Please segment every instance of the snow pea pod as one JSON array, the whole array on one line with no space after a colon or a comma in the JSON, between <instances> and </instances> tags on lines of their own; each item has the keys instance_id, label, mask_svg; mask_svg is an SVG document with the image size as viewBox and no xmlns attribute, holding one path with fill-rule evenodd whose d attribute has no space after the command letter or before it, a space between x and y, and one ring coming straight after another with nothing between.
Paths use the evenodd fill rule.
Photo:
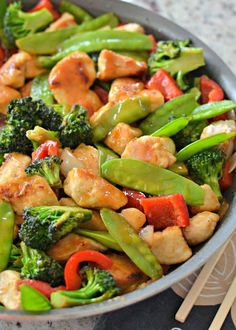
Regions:
<instances>
[{"instance_id":1,"label":"snow pea pod","mask_svg":"<svg viewBox=\"0 0 236 330\"><path fill-rule=\"evenodd\" d=\"M123 251L119 245L108 232L102 231L95 231L83 229L78 228L75 232L80 235L91 238L99 242L105 246L111 249L113 249L119 251Z\"/></svg>"},{"instance_id":2,"label":"snow pea pod","mask_svg":"<svg viewBox=\"0 0 236 330\"><path fill-rule=\"evenodd\" d=\"M54 98L52 93L49 87L48 80L48 73L45 73L34 78L33 80L30 94L33 99L36 100L40 100L40 99L44 102L49 105L53 105L54 103Z\"/></svg>"},{"instance_id":3,"label":"snow pea pod","mask_svg":"<svg viewBox=\"0 0 236 330\"><path fill-rule=\"evenodd\" d=\"M146 243L141 239L135 231L126 220L122 216L115 212L111 210L103 208L100 212L103 221L108 230L111 235L117 242L123 250L128 256L136 265L142 271L147 275L154 280L161 278L163 274L161 266Z\"/></svg>"},{"instance_id":4,"label":"snow pea pod","mask_svg":"<svg viewBox=\"0 0 236 330\"><path fill-rule=\"evenodd\" d=\"M95 142L104 139L109 132L119 123L121 122L129 124L141 119L148 115L151 111L151 105L150 98L146 96L136 97L132 99L126 99L117 103L113 107L102 108L94 114L90 121L93 129L94 138Z\"/></svg>"},{"instance_id":5,"label":"snow pea pod","mask_svg":"<svg viewBox=\"0 0 236 330\"><path fill-rule=\"evenodd\" d=\"M160 128L152 134L150 135L157 137L164 136L168 136L168 137L172 136L176 134L180 131L185 127L187 126L191 119L191 117L180 117L168 123L162 127Z\"/></svg>"},{"instance_id":6,"label":"snow pea pod","mask_svg":"<svg viewBox=\"0 0 236 330\"><path fill-rule=\"evenodd\" d=\"M192 94L186 94L175 98L167 102L159 108L154 112L149 115L141 124L140 127L143 132L148 135L153 133L172 120L180 117L187 116L191 115L192 111L199 105Z\"/></svg>"},{"instance_id":7,"label":"snow pea pod","mask_svg":"<svg viewBox=\"0 0 236 330\"><path fill-rule=\"evenodd\" d=\"M99 161L99 168L101 173L101 168L102 164L109 160L114 159L120 158L119 157L119 156L113 152L113 151L106 147L101 144L97 143L99 144L96 144L96 147L98 151Z\"/></svg>"},{"instance_id":8,"label":"snow pea pod","mask_svg":"<svg viewBox=\"0 0 236 330\"><path fill-rule=\"evenodd\" d=\"M21 301L21 305L23 309L29 312L39 312L48 311L52 308L50 303L48 299L41 293L40 292L29 285L25 284L20 285Z\"/></svg>"},{"instance_id":9,"label":"snow pea pod","mask_svg":"<svg viewBox=\"0 0 236 330\"><path fill-rule=\"evenodd\" d=\"M74 17L78 22L82 22L91 21L93 18L89 13L82 8L68 1L64 0L62 0L59 7L60 12L64 13L65 12L72 14Z\"/></svg>"},{"instance_id":10,"label":"snow pea pod","mask_svg":"<svg viewBox=\"0 0 236 330\"><path fill-rule=\"evenodd\" d=\"M214 117L225 113L236 108L236 103L233 101L229 100L226 100L222 101L212 102L205 104L201 105L194 109L192 113L192 121L196 121L204 119L209 119Z\"/></svg>"},{"instance_id":11,"label":"snow pea pod","mask_svg":"<svg viewBox=\"0 0 236 330\"><path fill-rule=\"evenodd\" d=\"M153 195L162 195L180 193L182 194L187 204L192 205L202 205L204 198L204 192L202 188L194 182L173 172L152 164L142 161L131 159L127 159L117 159L108 161L102 165L102 176L110 181L123 187L127 187L139 191Z\"/></svg>"},{"instance_id":12,"label":"snow pea pod","mask_svg":"<svg viewBox=\"0 0 236 330\"><path fill-rule=\"evenodd\" d=\"M209 149L219 144L224 142L229 139L235 136L236 132L233 132L229 133L221 133L207 137L208 138L198 140L188 145L179 151L176 156L178 161L184 161L191 157L195 154L204 150L205 150Z\"/></svg>"},{"instance_id":13,"label":"snow pea pod","mask_svg":"<svg viewBox=\"0 0 236 330\"><path fill-rule=\"evenodd\" d=\"M7 266L8 263L11 250L13 241L14 221L14 213L10 203L4 201L0 201L0 243L1 241L0 248L0 272L4 270Z\"/></svg>"}]
</instances>

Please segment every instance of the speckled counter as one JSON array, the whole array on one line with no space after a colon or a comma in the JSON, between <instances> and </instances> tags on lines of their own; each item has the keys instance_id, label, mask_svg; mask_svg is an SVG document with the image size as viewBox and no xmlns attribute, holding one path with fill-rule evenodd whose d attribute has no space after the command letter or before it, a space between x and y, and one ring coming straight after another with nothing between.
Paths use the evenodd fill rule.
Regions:
<instances>
[{"instance_id":1,"label":"speckled counter","mask_svg":"<svg viewBox=\"0 0 236 330\"><path fill-rule=\"evenodd\" d=\"M153 0L126 0L128 1L153 10L177 23L191 32L196 35L209 46L225 61L236 75L236 48L235 44L236 36L236 23L235 19L236 13L236 0L177 0L161 0L157 1ZM0 321L0 330L14 330L18 329L29 330L59 330L69 330L73 329L80 330L92 330L97 318L93 317L84 319L68 321L44 322L39 323L31 322L22 322Z\"/></svg>"}]
</instances>

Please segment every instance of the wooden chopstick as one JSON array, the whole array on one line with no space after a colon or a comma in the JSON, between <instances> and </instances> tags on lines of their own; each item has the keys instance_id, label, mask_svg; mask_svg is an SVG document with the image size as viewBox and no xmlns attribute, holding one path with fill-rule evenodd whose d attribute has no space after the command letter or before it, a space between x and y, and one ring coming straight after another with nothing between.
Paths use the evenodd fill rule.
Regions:
<instances>
[{"instance_id":1,"label":"wooden chopstick","mask_svg":"<svg viewBox=\"0 0 236 330\"><path fill-rule=\"evenodd\" d=\"M182 323L185 322L185 321L193 307L196 301L207 281L212 272L223 253L229 241L229 239L210 259L205 265L202 269L194 283L192 287L186 296L184 300L176 314L175 317L176 320Z\"/></svg>"},{"instance_id":2,"label":"wooden chopstick","mask_svg":"<svg viewBox=\"0 0 236 330\"><path fill-rule=\"evenodd\" d=\"M212 322L208 330L220 330L230 309L233 304L236 297L236 275L225 297Z\"/></svg>"}]
</instances>

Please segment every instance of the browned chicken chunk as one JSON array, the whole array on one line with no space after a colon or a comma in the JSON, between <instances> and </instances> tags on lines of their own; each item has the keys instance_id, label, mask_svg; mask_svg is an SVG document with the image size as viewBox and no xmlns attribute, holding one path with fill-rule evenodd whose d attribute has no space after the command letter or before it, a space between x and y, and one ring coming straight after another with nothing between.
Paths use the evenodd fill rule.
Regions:
<instances>
[{"instance_id":1,"label":"browned chicken chunk","mask_svg":"<svg viewBox=\"0 0 236 330\"><path fill-rule=\"evenodd\" d=\"M32 80L31 80L22 87L21 88L20 90L21 94L22 97L26 97L30 96L31 92L32 84Z\"/></svg>"},{"instance_id":2,"label":"browned chicken chunk","mask_svg":"<svg viewBox=\"0 0 236 330\"><path fill-rule=\"evenodd\" d=\"M140 24L134 23L130 23L126 24L119 26L114 29L119 30L124 30L130 32L132 32L145 33L144 29Z\"/></svg>"},{"instance_id":3,"label":"browned chicken chunk","mask_svg":"<svg viewBox=\"0 0 236 330\"><path fill-rule=\"evenodd\" d=\"M82 207L93 208L100 208L105 207L110 208L115 210L120 208L127 203L127 197L118 189L110 183L104 179L84 169L79 169L73 168L69 173L64 183L64 190L66 194L73 198L78 205Z\"/></svg>"},{"instance_id":4,"label":"browned chicken chunk","mask_svg":"<svg viewBox=\"0 0 236 330\"><path fill-rule=\"evenodd\" d=\"M50 24L50 26L45 30L49 32L51 32L60 29L65 28L71 26L73 26L77 24L73 16L70 14L66 12L62 14L61 17L54 22Z\"/></svg>"},{"instance_id":5,"label":"browned chicken chunk","mask_svg":"<svg viewBox=\"0 0 236 330\"><path fill-rule=\"evenodd\" d=\"M147 69L147 65L145 62L137 61L134 59L127 56L121 55L114 52L110 50L103 50L100 54L98 60L98 80L110 80L121 77L132 76L140 75L142 73Z\"/></svg>"},{"instance_id":6,"label":"browned chicken chunk","mask_svg":"<svg viewBox=\"0 0 236 330\"><path fill-rule=\"evenodd\" d=\"M37 61L37 57L33 55L31 55L31 59L26 62L25 69L25 78L30 79L31 79L39 75L44 72L45 72L45 69L38 66Z\"/></svg>"},{"instance_id":7,"label":"browned chicken chunk","mask_svg":"<svg viewBox=\"0 0 236 330\"><path fill-rule=\"evenodd\" d=\"M95 174L99 175L99 165L98 152L96 148L84 144L80 144L74 151L73 154L81 163L81 167L79 168L83 168L88 170Z\"/></svg>"},{"instance_id":8,"label":"browned chicken chunk","mask_svg":"<svg viewBox=\"0 0 236 330\"><path fill-rule=\"evenodd\" d=\"M8 105L12 100L21 98L21 94L16 90L10 87L4 85L0 83L0 113L5 114L3 115L7 114L7 109Z\"/></svg>"},{"instance_id":9,"label":"browned chicken chunk","mask_svg":"<svg viewBox=\"0 0 236 330\"><path fill-rule=\"evenodd\" d=\"M116 103L125 99L134 97L135 96L141 92L144 88L144 83L136 79L128 78L119 78L115 80L114 80L111 86L111 88L109 92L109 102Z\"/></svg>"}]
</instances>

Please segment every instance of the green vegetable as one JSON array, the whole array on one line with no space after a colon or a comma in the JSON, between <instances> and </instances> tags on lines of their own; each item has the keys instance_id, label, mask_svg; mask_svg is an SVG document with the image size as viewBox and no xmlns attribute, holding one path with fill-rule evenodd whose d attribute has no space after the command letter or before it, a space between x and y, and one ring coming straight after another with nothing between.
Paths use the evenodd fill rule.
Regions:
<instances>
[{"instance_id":1,"label":"green vegetable","mask_svg":"<svg viewBox=\"0 0 236 330\"><path fill-rule=\"evenodd\" d=\"M82 288L78 290L70 291L57 291L51 294L51 303L54 308L61 308L70 307L88 304L101 302L119 294L120 290L116 286L116 284L112 276L108 271L102 270L95 268L85 267L83 270L85 277L85 281Z\"/></svg>"},{"instance_id":2,"label":"green vegetable","mask_svg":"<svg viewBox=\"0 0 236 330\"><path fill-rule=\"evenodd\" d=\"M5 0L1 0L0 3L0 38L1 42L6 48L10 48L10 46L6 37L4 33L4 17L7 10L7 1Z\"/></svg>"},{"instance_id":3,"label":"green vegetable","mask_svg":"<svg viewBox=\"0 0 236 330\"><path fill-rule=\"evenodd\" d=\"M164 41L158 42L156 52L151 55L148 62L149 67L149 71L153 74L159 69L161 68L167 71L172 75L176 75L180 71L183 75L198 68L205 65L204 58L203 49L199 48L189 48L189 40L178 40L174 41L170 40L168 41Z\"/></svg>"},{"instance_id":4,"label":"green vegetable","mask_svg":"<svg viewBox=\"0 0 236 330\"><path fill-rule=\"evenodd\" d=\"M0 243L1 241L0 248L0 272L1 272L6 269L9 260L13 242L14 220L14 214L13 210L11 206L8 202L2 201L0 201Z\"/></svg>"},{"instance_id":5,"label":"green vegetable","mask_svg":"<svg viewBox=\"0 0 236 330\"><path fill-rule=\"evenodd\" d=\"M25 242L30 247L41 250L47 250L56 242L79 226L80 223L91 219L93 213L89 210L77 207L51 206L39 206L24 209L24 222L21 227L19 234L21 240Z\"/></svg>"},{"instance_id":6,"label":"green vegetable","mask_svg":"<svg viewBox=\"0 0 236 330\"><path fill-rule=\"evenodd\" d=\"M10 255L7 267L7 269L16 271L21 272L22 264L22 251L20 247L16 245L13 244L12 246Z\"/></svg>"},{"instance_id":7,"label":"green vegetable","mask_svg":"<svg viewBox=\"0 0 236 330\"><path fill-rule=\"evenodd\" d=\"M51 186L55 188L60 188L62 187L62 183L60 177L60 167L61 161L59 157L55 156L49 156L38 160L34 161L28 165L28 166L25 170L25 171L28 176L37 175L41 176L45 178L49 184Z\"/></svg>"},{"instance_id":8,"label":"green vegetable","mask_svg":"<svg viewBox=\"0 0 236 330\"><path fill-rule=\"evenodd\" d=\"M185 147L187 145L191 143L200 139L201 134L204 128L209 125L208 121L206 120L200 120L202 121L192 122L191 122L184 128L178 133L174 136L171 138L174 140L176 147L178 150Z\"/></svg>"},{"instance_id":9,"label":"green vegetable","mask_svg":"<svg viewBox=\"0 0 236 330\"><path fill-rule=\"evenodd\" d=\"M201 95L201 94L200 90L196 87L193 87L186 92L194 96L195 100L198 101L200 99Z\"/></svg>"},{"instance_id":10,"label":"green vegetable","mask_svg":"<svg viewBox=\"0 0 236 330\"><path fill-rule=\"evenodd\" d=\"M213 135L203 139L198 140L188 145L179 151L176 156L178 161L184 161L201 151L211 148L222 143L231 138L235 136L236 135L235 131L230 133L221 133Z\"/></svg>"},{"instance_id":11,"label":"green vegetable","mask_svg":"<svg viewBox=\"0 0 236 330\"><path fill-rule=\"evenodd\" d=\"M75 230L76 233L83 236L91 238L99 242L105 246L111 249L113 249L119 251L123 251L119 245L108 232L102 231L94 231L85 229L81 229L79 228Z\"/></svg>"},{"instance_id":12,"label":"green vegetable","mask_svg":"<svg viewBox=\"0 0 236 330\"><path fill-rule=\"evenodd\" d=\"M53 21L53 17L49 10L45 9L45 8L35 12L31 13L26 13L21 10L21 5L18 1L8 5L8 7L4 19L4 32L11 46L14 46L17 39L27 36L29 34L33 34L39 30L44 28L48 25Z\"/></svg>"},{"instance_id":13,"label":"green vegetable","mask_svg":"<svg viewBox=\"0 0 236 330\"><path fill-rule=\"evenodd\" d=\"M33 249L28 246L22 241L20 244L23 253L22 262L23 266L21 270L21 277L24 278L38 280L46 282L53 286L57 286L64 283L64 271L62 266L57 262L43 252L39 250Z\"/></svg>"},{"instance_id":14,"label":"green vegetable","mask_svg":"<svg viewBox=\"0 0 236 330\"><path fill-rule=\"evenodd\" d=\"M39 63L44 67L52 67L59 61L71 53L77 51L82 51L88 53L100 51L104 49L117 50L131 50L135 51L146 50L150 50L152 47L152 43L148 36L138 33L126 31L112 30L101 30L99 31L86 32L82 34L78 34L65 41L61 44L60 49L58 53L50 57L39 57Z\"/></svg>"},{"instance_id":15,"label":"green vegetable","mask_svg":"<svg viewBox=\"0 0 236 330\"><path fill-rule=\"evenodd\" d=\"M92 129L88 120L87 111L83 107L78 105L74 107L74 109L64 117L63 122L60 128L60 140L63 147L76 148L79 144L83 143L88 144L92 144L93 136Z\"/></svg>"},{"instance_id":16,"label":"green vegetable","mask_svg":"<svg viewBox=\"0 0 236 330\"><path fill-rule=\"evenodd\" d=\"M39 312L48 311L51 309L51 305L48 299L42 294L37 290L30 286L26 284L22 284L21 286L20 284L21 302L22 309L29 312Z\"/></svg>"},{"instance_id":17,"label":"green vegetable","mask_svg":"<svg viewBox=\"0 0 236 330\"><path fill-rule=\"evenodd\" d=\"M148 115L151 111L151 105L150 98L146 96L137 97L130 99L126 99L117 103L113 106L111 108L107 108L106 111L97 111L91 119L91 124L93 129L94 139L95 141L99 141L105 138L108 133L119 123L121 122L129 124L137 121L143 118Z\"/></svg>"},{"instance_id":18,"label":"green vegetable","mask_svg":"<svg viewBox=\"0 0 236 330\"><path fill-rule=\"evenodd\" d=\"M153 133L172 120L180 117L187 116L191 115L193 110L197 108L198 104L195 100L194 96L190 94L186 94L175 98L167 102L159 108L154 112L150 114L147 118L142 121L140 127L143 132L148 135Z\"/></svg>"},{"instance_id":19,"label":"green vegetable","mask_svg":"<svg viewBox=\"0 0 236 330\"><path fill-rule=\"evenodd\" d=\"M30 96L31 96L33 100L40 100L40 99L44 102L49 105L53 105L54 103L54 98L52 93L49 87L48 78L48 73L44 73L44 74L38 76L33 79Z\"/></svg>"},{"instance_id":20,"label":"green vegetable","mask_svg":"<svg viewBox=\"0 0 236 330\"><path fill-rule=\"evenodd\" d=\"M236 103L233 101L229 100L225 100L223 101L212 102L205 104L201 105L194 109L192 113L192 120L195 121L206 119L209 119L227 112L236 108Z\"/></svg>"},{"instance_id":21,"label":"green vegetable","mask_svg":"<svg viewBox=\"0 0 236 330\"><path fill-rule=\"evenodd\" d=\"M189 122L191 119L191 117L182 117L175 119L162 127L159 129L150 135L158 137L161 136L173 136L187 126Z\"/></svg>"},{"instance_id":22,"label":"green vegetable","mask_svg":"<svg viewBox=\"0 0 236 330\"><path fill-rule=\"evenodd\" d=\"M99 161L99 168L101 172L101 167L103 164L104 163L109 160L119 158L119 156L113 152L113 151L106 147L101 144L97 143L96 146L98 151Z\"/></svg>"},{"instance_id":23,"label":"green vegetable","mask_svg":"<svg viewBox=\"0 0 236 330\"><path fill-rule=\"evenodd\" d=\"M219 182L218 182L222 175L222 170L225 154L220 150L208 150L200 152L194 155L185 162L187 166L190 174L193 179L200 184L206 184L210 185L213 190L216 194L218 198L222 197L219 185Z\"/></svg>"},{"instance_id":24,"label":"green vegetable","mask_svg":"<svg viewBox=\"0 0 236 330\"><path fill-rule=\"evenodd\" d=\"M65 0L62 0L59 7L60 12L62 13L66 12L69 13L74 16L74 17L79 23L82 22L91 21L93 18L89 13L77 5Z\"/></svg>"},{"instance_id":25,"label":"green vegetable","mask_svg":"<svg viewBox=\"0 0 236 330\"><path fill-rule=\"evenodd\" d=\"M129 223L122 216L115 212L111 210L107 209L102 209L100 212L103 221L108 230L112 237L116 240L119 245L128 256L136 265L138 268L152 279L158 279L162 277L162 268L148 246L138 235Z\"/></svg>"},{"instance_id":26,"label":"green vegetable","mask_svg":"<svg viewBox=\"0 0 236 330\"><path fill-rule=\"evenodd\" d=\"M29 130L26 132L26 136L33 144L33 145L37 147L33 149L35 149L41 144L48 140L50 140L57 141L60 145L59 137L59 133L56 131L50 131L43 128L39 126L35 126L33 130Z\"/></svg>"},{"instance_id":27,"label":"green vegetable","mask_svg":"<svg viewBox=\"0 0 236 330\"><path fill-rule=\"evenodd\" d=\"M176 173L177 174L184 176L187 176L188 174L188 170L186 166L183 162L175 162L175 163L171 165L168 169L169 170Z\"/></svg>"},{"instance_id":28,"label":"green vegetable","mask_svg":"<svg viewBox=\"0 0 236 330\"><path fill-rule=\"evenodd\" d=\"M136 60L137 61L143 62L147 62L149 55L147 51L141 51L137 52L135 51L116 51L116 53L117 53L124 56L130 57Z\"/></svg>"},{"instance_id":29,"label":"green vegetable","mask_svg":"<svg viewBox=\"0 0 236 330\"><path fill-rule=\"evenodd\" d=\"M196 183L170 171L149 163L137 160L122 158L124 159L119 159L111 160L102 165L102 176L112 182L121 186L130 188L139 191L153 195L162 195L180 193L184 196L186 203L190 205L202 205L204 198L204 191Z\"/></svg>"},{"instance_id":30,"label":"green vegetable","mask_svg":"<svg viewBox=\"0 0 236 330\"><path fill-rule=\"evenodd\" d=\"M118 24L118 20L116 16L112 13L107 13L98 17L89 22L86 22L78 26L72 26L62 29L54 31L37 33L33 35L29 35L23 38L17 40L16 44L20 49L28 52L32 54L52 54L56 53L58 48L61 43L74 35L79 33L97 30L102 28L105 26L109 26L112 28Z\"/></svg>"},{"instance_id":31,"label":"green vegetable","mask_svg":"<svg viewBox=\"0 0 236 330\"><path fill-rule=\"evenodd\" d=\"M180 88L182 91L186 91L188 90L190 86L189 85L185 80L185 76L182 71L179 71L176 76L176 80L177 84Z\"/></svg>"}]
</instances>

